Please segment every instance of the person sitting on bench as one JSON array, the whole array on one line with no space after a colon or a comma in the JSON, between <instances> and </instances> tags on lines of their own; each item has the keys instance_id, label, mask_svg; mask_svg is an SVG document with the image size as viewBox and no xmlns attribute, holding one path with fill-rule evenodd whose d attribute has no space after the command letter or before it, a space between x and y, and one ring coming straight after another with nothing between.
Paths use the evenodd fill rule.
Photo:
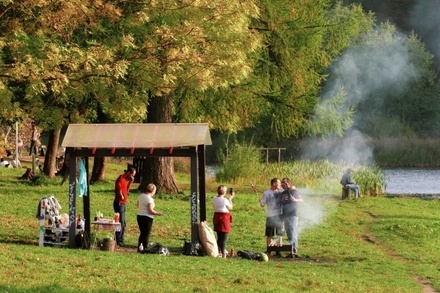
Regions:
<instances>
[{"instance_id":1,"label":"person sitting on bench","mask_svg":"<svg viewBox=\"0 0 440 293\"><path fill-rule=\"evenodd\" d=\"M352 180L351 175L354 171L353 169L349 168L348 168L346 172L343 175L341 179L340 183L344 188L349 189L355 192L355 198L359 198L360 196L360 190L358 185Z\"/></svg>"}]
</instances>

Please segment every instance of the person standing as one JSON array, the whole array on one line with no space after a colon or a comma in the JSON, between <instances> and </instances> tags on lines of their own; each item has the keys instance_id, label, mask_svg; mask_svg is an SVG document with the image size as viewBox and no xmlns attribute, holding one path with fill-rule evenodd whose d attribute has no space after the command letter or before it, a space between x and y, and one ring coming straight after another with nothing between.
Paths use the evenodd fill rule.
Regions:
<instances>
[{"instance_id":1,"label":"person standing","mask_svg":"<svg viewBox=\"0 0 440 293\"><path fill-rule=\"evenodd\" d=\"M124 235L126 224L126 204L128 200L128 196L131 184L134 180L134 177L137 171L133 167L129 167L125 172L116 179L115 184L115 196L113 204L114 210L115 213L119 213L120 217L121 231L115 232L116 236L116 241L118 246L124 246Z\"/></svg>"},{"instance_id":2,"label":"person standing","mask_svg":"<svg viewBox=\"0 0 440 293\"><path fill-rule=\"evenodd\" d=\"M279 178L273 178L270 182L270 188L263 192L262 196L259 200L261 208L266 206L266 226L265 230L266 242L267 246L273 245L273 236L276 234L278 238L275 245L282 246L282 239L283 233L281 201L279 195L282 190L280 188L281 182ZM276 255L281 255L278 251Z\"/></svg>"},{"instance_id":3,"label":"person standing","mask_svg":"<svg viewBox=\"0 0 440 293\"><path fill-rule=\"evenodd\" d=\"M32 132L31 135L31 142L30 146L29 155L30 156L33 154L37 154L37 142L40 136L40 133L39 133L37 128L34 122L33 124L32 122L31 127Z\"/></svg>"},{"instance_id":4,"label":"person standing","mask_svg":"<svg viewBox=\"0 0 440 293\"><path fill-rule=\"evenodd\" d=\"M217 196L213 198L213 205L214 211L213 222L214 230L217 234L217 243L219 251L219 255L225 259L227 255L226 245L228 236L231 230L232 217L230 212L233 208L232 199L234 198L235 194L231 188L229 198L225 197L228 188L224 185L220 185L217 189Z\"/></svg>"},{"instance_id":5,"label":"person standing","mask_svg":"<svg viewBox=\"0 0 440 293\"><path fill-rule=\"evenodd\" d=\"M298 223L299 219L297 211L297 207L299 202L303 202L303 199L299 195L295 187L291 185L291 180L288 178L283 178L281 181L281 185L283 189L280 196L281 198L283 221L287 236L292 246L292 250L291 257L296 257L298 252Z\"/></svg>"},{"instance_id":6,"label":"person standing","mask_svg":"<svg viewBox=\"0 0 440 293\"><path fill-rule=\"evenodd\" d=\"M154 216L162 216L163 213L155 210L155 203L153 198L156 193L156 186L150 183L146 186L144 191L140 195L137 202L137 206L138 210L137 215L137 221L140 232L138 240L138 252L141 253L147 248L153 223Z\"/></svg>"},{"instance_id":7,"label":"person standing","mask_svg":"<svg viewBox=\"0 0 440 293\"><path fill-rule=\"evenodd\" d=\"M359 198L360 196L360 191L359 187L354 181L351 177L351 174L354 173L354 170L350 168L348 168L346 172L343 175L341 179L340 183L343 187L351 190L355 192L355 198Z\"/></svg>"}]
</instances>

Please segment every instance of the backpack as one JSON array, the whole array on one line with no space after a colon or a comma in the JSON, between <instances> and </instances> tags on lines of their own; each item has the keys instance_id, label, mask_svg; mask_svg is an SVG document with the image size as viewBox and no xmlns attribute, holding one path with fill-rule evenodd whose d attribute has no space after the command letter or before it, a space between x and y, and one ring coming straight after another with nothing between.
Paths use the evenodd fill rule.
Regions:
<instances>
[{"instance_id":1,"label":"backpack","mask_svg":"<svg viewBox=\"0 0 440 293\"><path fill-rule=\"evenodd\" d=\"M204 254L202 249L201 248L199 243L192 244L194 243L190 242L187 242L189 241L184 240L184 244L182 253L185 255L194 256L203 256Z\"/></svg>"},{"instance_id":2,"label":"backpack","mask_svg":"<svg viewBox=\"0 0 440 293\"><path fill-rule=\"evenodd\" d=\"M150 243L148 246L142 253L150 254L154 254L169 255L169 251L168 248L158 243Z\"/></svg>"},{"instance_id":3,"label":"backpack","mask_svg":"<svg viewBox=\"0 0 440 293\"><path fill-rule=\"evenodd\" d=\"M258 258L258 253L256 253L246 250L241 250L237 252L237 256L239 256L243 258L253 260L257 260Z\"/></svg>"}]
</instances>

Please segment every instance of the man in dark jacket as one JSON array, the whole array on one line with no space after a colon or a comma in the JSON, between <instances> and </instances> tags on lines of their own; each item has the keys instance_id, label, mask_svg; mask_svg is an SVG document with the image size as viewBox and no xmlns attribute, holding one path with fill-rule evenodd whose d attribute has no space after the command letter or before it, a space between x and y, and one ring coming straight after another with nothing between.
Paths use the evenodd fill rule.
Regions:
<instances>
[{"instance_id":1,"label":"man in dark jacket","mask_svg":"<svg viewBox=\"0 0 440 293\"><path fill-rule=\"evenodd\" d=\"M355 192L355 198L359 198L360 196L360 190L358 185L352 180L351 175L354 171L353 169L349 168L343 175L341 179L340 184L345 188L347 188Z\"/></svg>"}]
</instances>

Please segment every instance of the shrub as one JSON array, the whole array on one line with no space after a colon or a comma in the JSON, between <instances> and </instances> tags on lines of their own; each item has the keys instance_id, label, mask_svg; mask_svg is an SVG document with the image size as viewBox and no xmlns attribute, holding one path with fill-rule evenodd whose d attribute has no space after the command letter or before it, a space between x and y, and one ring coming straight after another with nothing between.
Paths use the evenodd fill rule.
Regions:
<instances>
[{"instance_id":1,"label":"shrub","mask_svg":"<svg viewBox=\"0 0 440 293\"><path fill-rule=\"evenodd\" d=\"M176 173L180 173L189 174L190 172L190 158L176 157L174 159L173 157L174 165L174 170Z\"/></svg>"},{"instance_id":2,"label":"shrub","mask_svg":"<svg viewBox=\"0 0 440 293\"><path fill-rule=\"evenodd\" d=\"M384 172L378 166L374 165L372 166L360 166L356 171L353 176L354 180L356 181L360 188L362 194L373 196L382 195L385 193L385 186L386 180Z\"/></svg>"},{"instance_id":3,"label":"shrub","mask_svg":"<svg viewBox=\"0 0 440 293\"><path fill-rule=\"evenodd\" d=\"M260 172L261 166L262 156L260 150L255 147L250 145L244 146L239 144L235 144L230 150L227 156L220 155L220 166L219 170L216 174L216 178L218 182L223 182L227 181L231 182L235 182L241 177L245 177L250 178L254 177Z\"/></svg>"}]
</instances>

